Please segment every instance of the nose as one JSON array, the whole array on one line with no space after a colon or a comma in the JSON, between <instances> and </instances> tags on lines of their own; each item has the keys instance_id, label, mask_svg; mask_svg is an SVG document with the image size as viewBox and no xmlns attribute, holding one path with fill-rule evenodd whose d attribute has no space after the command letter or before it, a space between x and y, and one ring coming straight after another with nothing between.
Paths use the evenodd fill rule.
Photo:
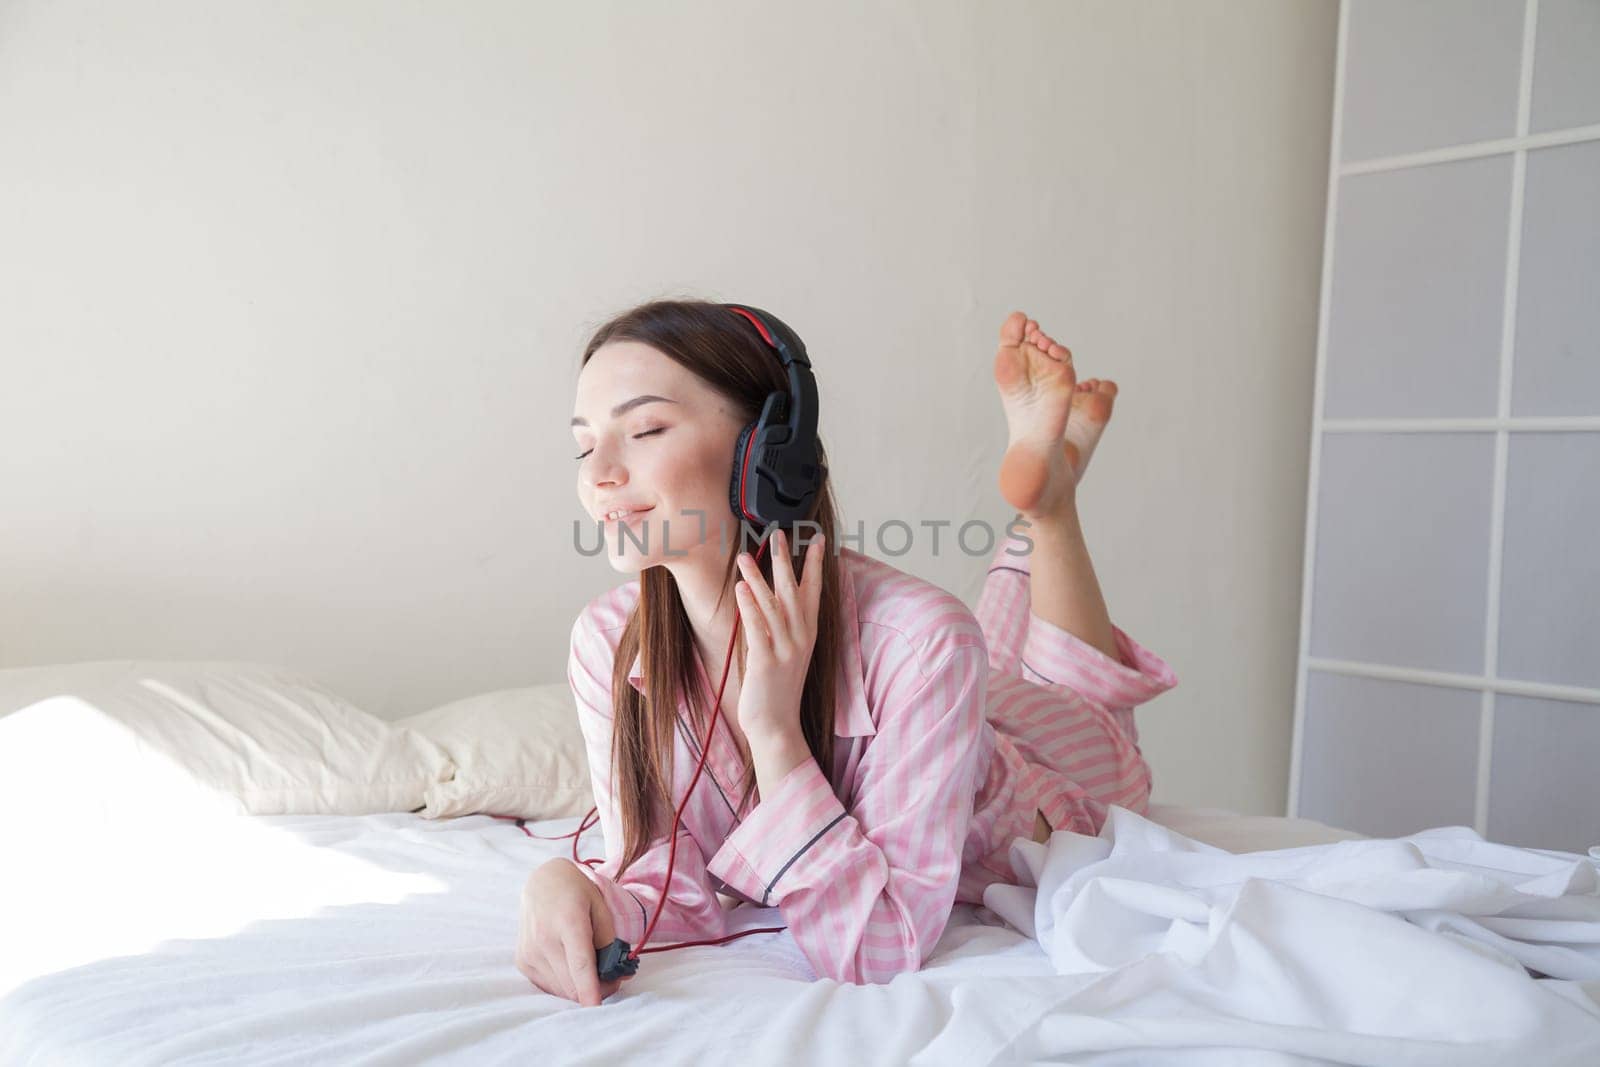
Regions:
<instances>
[{"instance_id":1,"label":"nose","mask_svg":"<svg viewBox=\"0 0 1600 1067\"><path fill-rule=\"evenodd\" d=\"M583 461L580 467L580 474L587 488L591 490L602 487L614 487L627 484L627 473L625 467L620 463L607 443L598 441L593 450Z\"/></svg>"}]
</instances>

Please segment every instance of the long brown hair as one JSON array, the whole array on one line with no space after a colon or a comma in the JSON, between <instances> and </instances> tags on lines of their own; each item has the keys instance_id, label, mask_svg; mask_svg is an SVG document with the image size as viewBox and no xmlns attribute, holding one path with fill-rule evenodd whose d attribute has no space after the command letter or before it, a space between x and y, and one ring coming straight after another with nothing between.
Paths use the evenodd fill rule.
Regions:
<instances>
[{"instance_id":1,"label":"long brown hair","mask_svg":"<svg viewBox=\"0 0 1600 1067\"><path fill-rule=\"evenodd\" d=\"M642 570L639 599L621 635L612 672L613 725L611 778L623 826L623 857L619 875L670 829L674 803L671 792L676 711L686 695L697 745L704 740L711 708L697 681L693 633L673 576L663 565ZM767 348L746 320L716 303L690 300L657 300L634 307L603 324L586 345L582 366L607 342L630 341L645 343L682 365L731 402L747 422L755 420L768 393L787 390L787 378L777 354ZM841 658L836 508L829 479L825 478L809 520L828 537L821 558L823 574L815 644L801 695L800 720L805 741L825 776L831 777L836 678ZM758 532L738 522L730 505L723 519L741 531L730 542L718 606L731 591L739 551L756 552ZM795 550L796 524L783 524L797 578L802 574L802 556ZM742 810L757 782L747 761L737 810ZM627 677L635 655L639 655L645 692L635 691ZM770 588L772 581L770 546L758 565ZM741 627L735 654L742 663L746 647ZM720 677L720 662L706 667ZM828 462L819 438L819 460ZM731 718L737 709L722 709Z\"/></svg>"}]
</instances>

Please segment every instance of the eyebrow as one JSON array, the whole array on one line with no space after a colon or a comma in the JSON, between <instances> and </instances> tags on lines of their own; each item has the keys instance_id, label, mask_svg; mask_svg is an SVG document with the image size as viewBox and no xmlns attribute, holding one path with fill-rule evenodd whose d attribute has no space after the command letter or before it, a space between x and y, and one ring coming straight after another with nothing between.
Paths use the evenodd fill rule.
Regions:
<instances>
[{"instance_id":1,"label":"eyebrow","mask_svg":"<svg viewBox=\"0 0 1600 1067\"><path fill-rule=\"evenodd\" d=\"M648 394L638 396L623 402L612 408L611 413L612 418L616 418L637 407L652 402L678 403L670 398ZM588 420L580 416L574 416L571 421L571 426L589 426Z\"/></svg>"}]
</instances>

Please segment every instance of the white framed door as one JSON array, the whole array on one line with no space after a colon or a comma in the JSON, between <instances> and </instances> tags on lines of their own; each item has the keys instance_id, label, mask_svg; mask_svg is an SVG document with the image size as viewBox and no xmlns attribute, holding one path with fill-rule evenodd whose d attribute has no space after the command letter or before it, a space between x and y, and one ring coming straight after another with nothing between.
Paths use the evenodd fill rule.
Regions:
<instances>
[{"instance_id":1,"label":"white framed door","mask_svg":"<svg viewBox=\"0 0 1600 1067\"><path fill-rule=\"evenodd\" d=\"M1600 0L1345 0L1341 7L1314 407L1289 812L1385 837L1456 823L1508 844L1579 851L1600 843Z\"/></svg>"}]
</instances>

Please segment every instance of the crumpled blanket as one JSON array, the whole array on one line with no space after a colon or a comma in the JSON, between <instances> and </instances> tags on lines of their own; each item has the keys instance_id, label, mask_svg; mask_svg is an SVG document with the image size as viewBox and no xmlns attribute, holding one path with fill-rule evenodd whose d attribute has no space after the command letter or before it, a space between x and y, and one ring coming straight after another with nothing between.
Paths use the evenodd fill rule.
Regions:
<instances>
[{"instance_id":1,"label":"crumpled blanket","mask_svg":"<svg viewBox=\"0 0 1600 1067\"><path fill-rule=\"evenodd\" d=\"M1441 827L1393 839L1365 839L1236 855L1193 840L1120 807L1113 807L1098 837L1057 830L1045 844L1016 838L1010 856L1019 885L991 885L984 906L1040 943L1060 975L1079 976L1036 1019L1011 1033L1001 1060L1086 1055L1080 1062L1152 1062L1155 1049L1172 1049L1189 1065L1206 1049L1218 1063L1313 1062L1392 1064L1600 1064L1600 847L1585 855L1489 843L1468 827Z\"/></svg>"}]
</instances>

